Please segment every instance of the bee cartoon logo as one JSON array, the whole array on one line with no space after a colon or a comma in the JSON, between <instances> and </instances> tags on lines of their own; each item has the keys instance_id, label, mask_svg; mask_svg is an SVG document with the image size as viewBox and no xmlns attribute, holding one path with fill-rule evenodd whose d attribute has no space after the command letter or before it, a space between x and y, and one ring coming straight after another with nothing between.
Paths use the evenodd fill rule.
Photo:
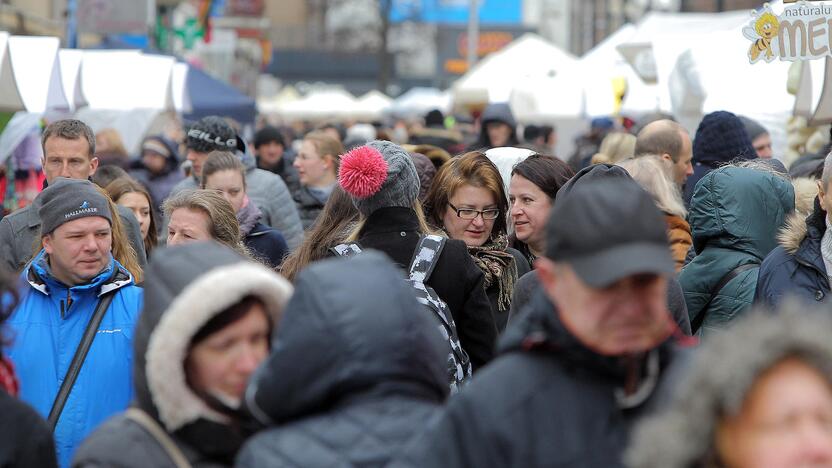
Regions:
<instances>
[{"instance_id":1,"label":"bee cartoon logo","mask_svg":"<svg viewBox=\"0 0 832 468\"><path fill-rule=\"evenodd\" d=\"M780 31L780 20L773 13L767 4L764 9L759 13L749 26L743 28L743 33L748 39L753 41L748 53L751 63L755 63L762 58L767 62L772 62L778 54L778 42L774 40L778 35Z\"/></svg>"}]
</instances>

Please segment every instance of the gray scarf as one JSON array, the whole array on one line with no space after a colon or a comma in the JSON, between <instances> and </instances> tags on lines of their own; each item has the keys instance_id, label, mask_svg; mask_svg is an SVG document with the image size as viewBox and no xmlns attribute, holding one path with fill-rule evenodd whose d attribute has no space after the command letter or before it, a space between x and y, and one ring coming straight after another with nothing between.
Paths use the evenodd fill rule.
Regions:
<instances>
[{"instance_id":1,"label":"gray scarf","mask_svg":"<svg viewBox=\"0 0 832 468\"><path fill-rule=\"evenodd\" d=\"M821 242L821 252L824 265L826 269L827 275L832 283L832 227L828 218L825 220L826 226L826 231L823 236Z\"/></svg>"},{"instance_id":2,"label":"gray scarf","mask_svg":"<svg viewBox=\"0 0 832 468\"><path fill-rule=\"evenodd\" d=\"M257 206L247 197L246 198L244 205L236 214L239 226L241 237L246 237L261 218L262 217L262 213Z\"/></svg>"}]
</instances>

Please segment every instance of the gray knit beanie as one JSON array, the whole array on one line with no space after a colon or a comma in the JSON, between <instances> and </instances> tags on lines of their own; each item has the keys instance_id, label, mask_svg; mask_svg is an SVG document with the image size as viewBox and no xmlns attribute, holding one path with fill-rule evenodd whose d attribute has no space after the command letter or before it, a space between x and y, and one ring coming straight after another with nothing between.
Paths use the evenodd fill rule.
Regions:
<instances>
[{"instance_id":1,"label":"gray knit beanie","mask_svg":"<svg viewBox=\"0 0 832 468\"><path fill-rule=\"evenodd\" d=\"M49 234L64 223L85 217L96 216L105 218L112 226L112 216L107 198L96 189L93 183L88 180L57 178L37 196L34 202L41 220L41 235Z\"/></svg>"},{"instance_id":2,"label":"gray knit beanie","mask_svg":"<svg viewBox=\"0 0 832 468\"><path fill-rule=\"evenodd\" d=\"M402 207L411 208L419 196L420 182L417 170L408 153L398 145L387 141L372 141L349 152L341 157L339 173L339 184L352 198L357 209L366 217L378 209L388 207Z\"/></svg>"}]
</instances>

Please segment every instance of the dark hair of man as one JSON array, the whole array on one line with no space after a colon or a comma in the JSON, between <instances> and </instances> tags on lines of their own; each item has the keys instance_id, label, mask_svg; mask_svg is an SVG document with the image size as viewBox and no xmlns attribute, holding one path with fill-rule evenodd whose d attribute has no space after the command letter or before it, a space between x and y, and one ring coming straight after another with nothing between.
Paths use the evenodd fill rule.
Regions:
<instances>
[{"instance_id":1,"label":"dark hair of man","mask_svg":"<svg viewBox=\"0 0 832 468\"><path fill-rule=\"evenodd\" d=\"M96 171L92 177L92 182L100 187L105 188L114 181L120 178L128 178L130 177L126 171L120 167L113 165L101 165Z\"/></svg>"},{"instance_id":2,"label":"dark hair of man","mask_svg":"<svg viewBox=\"0 0 832 468\"><path fill-rule=\"evenodd\" d=\"M56 137L71 140L82 139L86 139L89 149L88 155L91 160L95 153L95 137L91 128L82 121L74 119L65 119L53 122L46 127L42 135L41 141L43 150L45 155L45 145L48 139L52 137Z\"/></svg>"},{"instance_id":3,"label":"dark hair of man","mask_svg":"<svg viewBox=\"0 0 832 468\"><path fill-rule=\"evenodd\" d=\"M511 176L518 175L528 180L534 184L549 197L551 201L554 201L557 193L562 186L575 174L569 165L557 158L549 156L533 154L513 167Z\"/></svg>"},{"instance_id":4,"label":"dark hair of man","mask_svg":"<svg viewBox=\"0 0 832 468\"><path fill-rule=\"evenodd\" d=\"M669 154L673 162L677 162L683 146L682 133L686 130L679 124L669 120L663 120L650 123L638 133L635 148L635 157L647 154L654 154L656 155Z\"/></svg>"}]
</instances>

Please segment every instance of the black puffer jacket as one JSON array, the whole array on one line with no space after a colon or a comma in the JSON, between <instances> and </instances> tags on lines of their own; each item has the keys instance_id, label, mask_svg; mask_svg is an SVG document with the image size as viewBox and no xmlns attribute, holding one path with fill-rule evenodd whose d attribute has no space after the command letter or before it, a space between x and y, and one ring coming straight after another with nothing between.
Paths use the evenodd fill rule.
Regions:
<instances>
[{"instance_id":1,"label":"black puffer jacket","mask_svg":"<svg viewBox=\"0 0 832 468\"><path fill-rule=\"evenodd\" d=\"M135 354L133 372L135 399L132 405L145 411L166 431L194 467L231 466L238 450L251 431L251 424L210 406L190 388L185 375L185 362L191 338L214 316L251 294L263 302L274 323L278 322L280 313L293 289L290 284L264 267L248 261L229 249L212 241L155 250L145 284L144 307L134 337ZM73 467L176 467L159 443L140 425L123 415L118 415L100 426L79 448L72 463Z\"/></svg>"},{"instance_id":2,"label":"black puffer jacket","mask_svg":"<svg viewBox=\"0 0 832 468\"><path fill-rule=\"evenodd\" d=\"M427 282L447 304L455 321L461 345L471 358L474 372L492 359L497 336L497 329L485 291L483 273L474 263L464 243L458 240L448 240L432 274ZM409 208L389 207L376 210L367 219L357 241L363 249L374 249L382 251L403 269L409 266L420 238L418 217L415 212Z\"/></svg>"},{"instance_id":3,"label":"black puffer jacket","mask_svg":"<svg viewBox=\"0 0 832 468\"><path fill-rule=\"evenodd\" d=\"M619 359L599 355L585 347L564 328L553 305L539 291L527 310L508 329L502 339L500 348L501 356L476 376L468 387L451 399L442 418L410 447L399 466L430 467L524 467L573 467L606 468L622 466L622 454L627 445L632 425L654 404L673 354L670 343L650 351L647 360L655 363L655 387L645 385L643 398L624 407L615 394L624 384L624 373Z\"/></svg>"},{"instance_id":4,"label":"black puffer jacket","mask_svg":"<svg viewBox=\"0 0 832 468\"><path fill-rule=\"evenodd\" d=\"M7 468L26 468L31 467L46 468L57 467L57 462L54 442L51 430L47 424L32 407L18 400L0 388L0 414L2 418L0 425L0 467Z\"/></svg>"},{"instance_id":5,"label":"black puffer jacket","mask_svg":"<svg viewBox=\"0 0 832 468\"><path fill-rule=\"evenodd\" d=\"M293 198L295 202L300 219L304 230L308 230L315 222L323 209L325 202L320 200L312 194L307 187L301 186L297 191L293 193Z\"/></svg>"},{"instance_id":6,"label":"black puffer jacket","mask_svg":"<svg viewBox=\"0 0 832 468\"><path fill-rule=\"evenodd\" d=\"M316 263L301 273L296 284L296 292L288 306L271 355L250 384L247 393L248 406L258 418L276 426L253 437L241 451L237 461L237 467L383 467L437 413L448 392L446 370L447 342L442 339L434 319L417 301L401 272L380 253L368 252L351 259L335 259Z\"/></svg>"}]
</instances>

